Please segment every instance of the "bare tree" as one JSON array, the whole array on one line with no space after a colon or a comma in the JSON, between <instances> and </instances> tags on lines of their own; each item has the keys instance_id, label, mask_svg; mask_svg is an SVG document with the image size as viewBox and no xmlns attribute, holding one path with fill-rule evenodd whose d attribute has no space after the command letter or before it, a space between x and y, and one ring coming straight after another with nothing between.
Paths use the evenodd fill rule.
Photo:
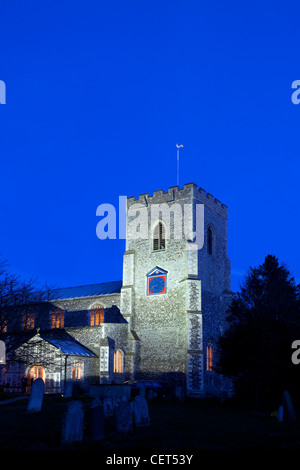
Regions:
<instances>
[{"instance_id":1,"label":"bare tree","mask_svg":"<svg viewBox=\"0 0 300 470\"><path fill-rule=\"evenodd\" d=\"M24 343L28 344L26 355L26 362L31 354L31 342L27 343L36 333L38 328L45 326L48 321L48 314L51 307L51 301L53 296L54 288L47 285L41 286L36 279L24 280L9 271L7 260L0 258L0 339L5 342L6 350L6 362L15 361L24 362L25 358L24 353L24 349L19 346ZM36 342L34 347L32 347L32 355L36 357ZM22 350L22 354L17 353Z\"/></svg>"}]
</instances>

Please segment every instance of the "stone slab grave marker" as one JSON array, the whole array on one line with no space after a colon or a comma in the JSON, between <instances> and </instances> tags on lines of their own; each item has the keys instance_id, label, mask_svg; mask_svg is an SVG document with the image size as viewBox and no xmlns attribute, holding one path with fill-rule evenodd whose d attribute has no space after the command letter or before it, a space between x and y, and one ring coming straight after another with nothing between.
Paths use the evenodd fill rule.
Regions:
<instances>
[{"instance_id":1,"label":"stone slab grave marker","mask_svg":"<svg viewBox=\"0 0 300 470\"><path fill-rule=\"evenodd\" d=\"M30 413L40 412L42 407L43 399L44 395L45 385L44 381L40 378L38 378L33 381L31 388L29 400L27 408L27 412Z\"/></svg>"},{"instance_id":2,"label":"stone slab grave marker","mask_svg":"<svg viewBox=\"0 0 300 470\"><path fill-rule=\"evenodd\" d=\"M64 398L71 398L73 394L73 382L71 380L67 380L65 383L64 390Z\"/></svg>"},{"instance_id":3,"label":"stone slab grave marker","mask_svg":"<svg viewBox=\"0 0 300 470\"><path fill-rule=\"evenodd\" d=\"M105 417L112 416L113 416L114 412L114 400L110 398L105 398L103 399L103 403L104 413Z\"/></svg>"},{"instance_id":4,"label":"stone slab grave marker","mask_svg":"<svg viewBox=\"0 0 300 470\"><path fill-rule=\"evenodd\" d=\"M278 408L278 420L279 422L283 422L283 405L280 405Z\"/></svg>"},{"instance_id":5,"label":"stone slab grave marker","mask_svg":"<svg viewBox=\"0 0 300 470\"><path fill-rule=\"evenodd\" d=\"M288 391L284 391L283 394L283 406L287 413L288 419L290 420L294 420L296 419L296 415L293 404Z\"/></svg>"},{"instance_id":6,"label":"stone slab grave marker","mask_svg":"<svg viewBox=\"0 0 300 470\"><path fill-rule=\"evenodd\" d=\"M81 401L71 401L68 405L67 410L65 413L62 425L62 431L61 442L63 445L82 441L83 437L84 417L84 412Z\"/></svg>"},{"instance_id":7,"label":"stone slab grave marker","mask_svg":"<svg viewBox=\"0 0 300 470\"><path fill-rule=\"evenodd\" d=\"M146 397L147 401L151 401L153 400L155 396L155 392L151 389L150 388L147 392Z\"/></svg>"},{"instance_id":8,"label":"stone slab grave marker","mask_svg":"<svg viewBox=\"0 0 300 470\"><path fill-rule=\"evenodd\" d=\"M116 409L115 417L116 419L116 428L117 432L121 432L126 433L132 430L132 420L133 406L131 402L121 402Z\"/></svg>"},{"instance_id":9,"label":"stone slab grave marker","mask_svg":"<svg viewBox=\"0 0 300 470\"><path fill-rule=\"evenodd\" d=\"M90 436L92 440L97 441L105 438L104 427L104 411L103 407L99 398L95 398L97 399L93 400L92 405L89 411L90 432Z\"/></svg>"},{"instance_id":10,"label":"stone slab grave marker","mask_svg":"<svg viewBox=\"0 0 300 470\"><path fill-rule=\"evenodd\" d=\"M175 397L178 402L184 402L185 398L185 392L183 387L179 385L178 384L175 388Z\"/></svg>"},{"instance_id":11,"label":"stone slab grave marker","mask_svg":"<svg viewBox=\"0 0 300 470\"><path fill-rule=\"evenodd\" d=\"M150 421L147 401L145 397L145 388L141 386L139 393L139 395L135 397L134 401L132 402L133 412L133 416L134 422L137 427L148 426L150 425Z\"/></svg>"}]
</instances>

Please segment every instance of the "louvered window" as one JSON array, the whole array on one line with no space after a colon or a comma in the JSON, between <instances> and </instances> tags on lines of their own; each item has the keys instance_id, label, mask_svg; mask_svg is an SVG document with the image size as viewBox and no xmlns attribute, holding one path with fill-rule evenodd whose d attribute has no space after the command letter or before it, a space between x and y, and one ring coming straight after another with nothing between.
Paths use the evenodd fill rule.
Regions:
<instances>
[{"instance_id":1,"label":"louvered window","mask_svg":"<svg viewBox=\"0 0 300 470\"><path fill-rule=\"evenodd\" d=\"M164 250L165 248L165 229L162 223L160 222L155 226L153 234L153 250L155 251L160 250Z\"/></svg>"}]
</instances>

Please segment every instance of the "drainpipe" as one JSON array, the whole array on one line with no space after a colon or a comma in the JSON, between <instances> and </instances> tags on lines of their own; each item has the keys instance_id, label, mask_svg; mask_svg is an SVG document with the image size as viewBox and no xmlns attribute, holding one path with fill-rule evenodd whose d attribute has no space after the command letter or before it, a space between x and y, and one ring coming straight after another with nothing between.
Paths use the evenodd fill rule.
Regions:
<instances>
[{"instance_id":1,"label":"drainpipe","mask_svg":"<svg viewBox=\"0 0 300 470\"><path fill-rule=\"evenodd\" d=\"M64 375L64 387L66 386L67 376L67 360L69 356L70 355L65 355L65 360Z\"/></svg>"}]
</instances>

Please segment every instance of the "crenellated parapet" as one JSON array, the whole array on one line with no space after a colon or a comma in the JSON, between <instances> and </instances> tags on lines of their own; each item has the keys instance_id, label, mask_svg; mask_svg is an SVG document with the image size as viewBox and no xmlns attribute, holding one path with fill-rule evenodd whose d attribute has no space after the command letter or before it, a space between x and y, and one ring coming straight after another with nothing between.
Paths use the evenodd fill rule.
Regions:
<instances>
[{"instance_id":1,"label":"crenellated parapet","mask_svg":"<svg viewBox=\"0 0 300 470\"><path fill-rule=\"evenodd\" d=\"M127 207L138 203L147 206L153 204L163 204L165 203L170 204L177 202L185 203L185 200L191 200L192 197L195 201L203 204L210 209L227 220L228 218L228 209L226 205L222 203L216 198L202 188L197 186L195 183L186 183L181 189L177 186L171 186L166 192L162 189L153 191L152 195L148 193L143 193L136 197L132 196L127 198Z\"/></svg>"}]
</instances>

